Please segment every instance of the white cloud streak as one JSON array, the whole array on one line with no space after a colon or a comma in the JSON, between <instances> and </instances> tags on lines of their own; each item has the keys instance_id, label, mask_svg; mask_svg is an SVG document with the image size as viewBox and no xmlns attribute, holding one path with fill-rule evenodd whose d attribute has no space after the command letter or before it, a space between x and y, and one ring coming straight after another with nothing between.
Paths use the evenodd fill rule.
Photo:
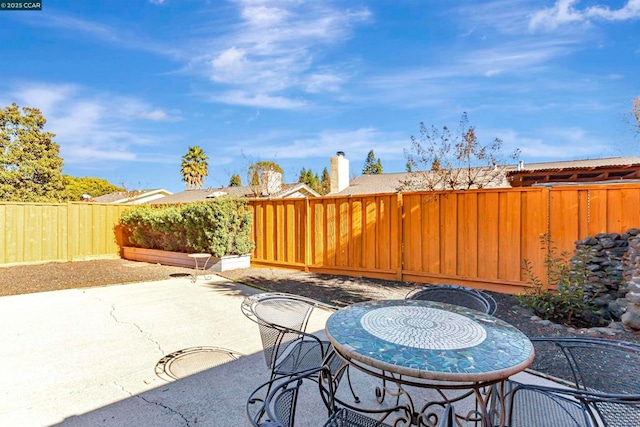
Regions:
<instances>
[{"instance_id":1,"label":"white cloud streak","mask_svg":"<svg viewBox=\"0 0 640 427\"><path fill-rule=\"evenodd\" d=\"M319 65L316 56L322 53L324 47L341 42L350 36L352 29L356 24L367 21L371 16L367 9L353 11L333 9L323 2L313 2L302 7L298 2L272 1L245 1L237 1L241 20L230 33L207 44L218 47L195 57L190 63L190 67L206 74L212 82L230 88L223 95L212 97L216 101L230 104L280 109L295 109L307 106L308 102L290 98L285 92L296 91L302 95L338 91L348 77L340 72Z\"/></svg>"},{"instance_id":2,"label":"white cloud streak","mask_svg":"<svg viewBox=\"0 0 640 427\"><path fill-rule=\"evenodd\" d=\"M35 18L24 19L29 24L35 26L65 31L76 34L82 34L109 43L115 44L133 50L149 52L169 57L177 60L184 57L183 46L175 46L165 43L160 43L141 34L135 33L125 28L87 20L81 19L71 15L58 13L54 11Z\"/></svg>"},{"instance_id":3,"label":"white cloud streak","mask_svg":"<svg viewBox=\"0 0 640 427\"><path fill-rule=\"evenodd\" d=\"M533 14L529 22L529 27L531 30L544 29L554 29L562 25L574 23L579 23L590 24L592 20L615 21L623 21L636 19L640 19L640 0L628 0L621 8L612 10L609 6L592 6L582 10L577 7L579 0L557 0L553 7L540 10Z\"/></svg>"},{"instance_id":4,"label":"white cloud streak","mask_svg":"<svg viewBox=\"0 0 640 427\"><path fill-rule=\"evenodd\" d=\"M372 15L368 9L338 9L325 2L307 2L276 0L236 0L232 4L237 14L237 21L220 31L221 24L208 17L206 24L196 24L169 42L160 42L117 25L89 21L70 15L53 12L39 18L26 20L31 25L56 29L85 35L130 49L145 51L163 55L183 64L182 72L200 75L212 82L219 93L208 98L215 102L235 105L279 109L298 109L310 106L309 98L320 94L339 92L350 76L338 66L329 67L323 55L328 47L342 43L352 35L355 26L369 21ZM149 0L158 5L166 3L161 0Z\"/></svg>"},{"instance_id":5,"label":"white cloud streak","mask_svg":"<svg viewBox=\"0 0 640 427\"><path fill-rule=\"evenodd\" d=\"M277 134L269 135L257 143L253 141L245 143L241 142L236 145L245 153L258 158L300 159L317 157L322 158L326 157L328 153L334 153L338 151L345 151L348 157L355 158L365 158L369 150L373 149L377 155L390 159L403 157L403 148L407 146L410 139L406 136L384 132L372 127L352 130L326 130L314 135L302 137ZM287 139L292 142L282 142Z\"/></svg>"},{"instance_id":6,"label":"white cloud streak","mask_svg":"<svg viewBox=\"0 0 640 427\"><path fill-rule=\"evenodd\" d=\"M611 152L610 141L606 141L584 129L578 128L548 128L546 129L539 129L535 136L528 135L514 130L500 130L494 131L503 141L505 152L519 148L521 152L521 160L536 159L532 161L549 160L573 160L593 158L605 156Z\"/></svg>"},{"instance_id":7,"label":"white cloud streak","mask_svg":"<svg viewBox=\"0 0 640 427\"><path fill-rule=\"evenodd\" d=\"M8 91L10 98L22 106L28 106L40 109L48 121L45 129L56 134L55 140L61 147L61 154L67 164L83 164L88 166L93 163L108 160L145 161L146 155L138 154L139 147L151 147L158 141L139 129L149 122L163 122L180 120L179 116L149 105L137 99L104 93L93 93L77 85L67 84L58 85L22 82L14 89Z\"/></svg>"}]
</instances>

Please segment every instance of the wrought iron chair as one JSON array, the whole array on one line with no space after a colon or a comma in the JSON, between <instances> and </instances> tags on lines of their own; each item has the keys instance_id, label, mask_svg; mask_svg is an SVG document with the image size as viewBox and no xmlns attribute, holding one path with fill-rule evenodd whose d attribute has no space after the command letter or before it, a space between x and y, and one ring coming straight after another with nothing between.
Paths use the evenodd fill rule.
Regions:
<instances>
[{"instance_id":1,"label":"wrought iron chair","mask_svg":"<svg viewBox=\"0 0 640 427\"><path fill-rule=\"evenodd\" d=\"M246 405L246 413L253 427L295 427L295 420L298 407L298 397L303 384L310 381L317 382L316 391L319 387L319 395L326 410L326 417L319 420L318 424L327 427L389 427L389 425L351 408L339 405L340 401L335 398L335 381L328 366L302 372L295 376L274 379L258 387L250 396ZM367 412L386 415L394 411L398 408L386 408ZM260 398L264 395L264 389L271 389L265 399ZM313 407L312 416L318 417L317 407Z\"/></svg>"},{"instance_id":2,"label":"wrought iron chair","mask_svg":"<svg viewBox=\"0 0 640 427\"><path fill-rule=\"evenodd\" d=\"M415 289L409 292L404 299L421 300L425 300L453 304L477 310L491 315L495 314L497 308L497 304L494 298L486 292L457 285L442 284L427 286Z\"/></svg>"},{"instance_id":3,"label":"wrought iron chair","mask_svg":"<svg viewBox=\"0 0 640 427\"><path fill-rule=\"evenodd\" d=\"M247 416L254 427L294 427L298 403L298 396L303 383L318 379L319 394L327 414L326 419L321 419L318 424L324 422L323 427L387 427L391 425L372 417L377 416L383 420L396 411L407 411L400 407L390 407L373 410L365 410L354 407L341 401L335 397L335 381L328 366L313 369L285 379L277 378L262 385L253 392L247 401L246 408ZM440 421L437 427L455 427L455 414L453 405L447 405ZM264 400L260 398L265 388L272 390ZM408 413L409 417L400 422L395 422L394 425L405 425L411 419ZM314 406L312 414L317 417L317 408Z\"/></svg>"},{"instance_id":4,"label":"wrought iron chair","mask_svg":"<svg viewBox=\"0 0 640 427\"><path fill-rule=\"evenodd\" d=\"M261 337L266 364L271 373L270 380L280 377L293 375L297 373L320 367L332 348L331 344L305 331L314 308L322 308L332 310L337 310L332 306L309 298L287 293L262 293L246 297L241 306L242 312L251 320L258 324ZM329 359L333 369L337 369L343 362L339 358L334 356ZM349 386L356 402L360 401L355 394L348 377Z\"/></svg>"},{"instance_id":5,"label":"wrought iron chair","mask_svg":"<svg viewBox=\"0 0 640 427\"><path fill-rule=\"evenodd\" d=\"M554 381L544 385L524 384L510 380L505 383L507 425L513 427L537 425L571 427L589 427L598 426L613 427L640 426L640 344L601 339L581 338L532 338L537 356L529 372ZM494 399L493 409L494 424L501 414Z\"/></svg>"}]
</instances>

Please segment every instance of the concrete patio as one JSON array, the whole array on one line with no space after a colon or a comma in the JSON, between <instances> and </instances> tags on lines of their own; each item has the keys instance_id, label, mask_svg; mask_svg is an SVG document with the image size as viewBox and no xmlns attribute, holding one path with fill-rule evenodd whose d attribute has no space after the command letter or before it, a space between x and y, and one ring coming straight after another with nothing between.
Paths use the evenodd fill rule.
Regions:
<instances>
[{"instance_id":1,"label":"concrete patio","mask_svg":"<svg viewBox=\"0 0 640 427\"><path fill-rule=\"evenodd\" d=\"M175 278L163 281L12 296L0 298L0 320L4 326L0 332L0 357L4 370L0 391L0 425L15 426L96 426L240 426L249 424L245 415L245 403L251 392L268 378L258 328L240 312L240 303L244 297L261 291L213 276L208 280L201 278L194 284L187 278ZM204 346L224 348L243 355L236 360L176 380L159 378L154 369L162 357L179 350ZM321 425L322 405L308 396L302 396L309 411L301 411L295 425L303 426ZM354 382L365 404L376 406L373 391L380 381L353 371ZM322 331L329 312L317 311L309 330ZM459 412L468 408L457 406ZM421 390L422 398L429 398Z\"/></svg>"}]
</instances>

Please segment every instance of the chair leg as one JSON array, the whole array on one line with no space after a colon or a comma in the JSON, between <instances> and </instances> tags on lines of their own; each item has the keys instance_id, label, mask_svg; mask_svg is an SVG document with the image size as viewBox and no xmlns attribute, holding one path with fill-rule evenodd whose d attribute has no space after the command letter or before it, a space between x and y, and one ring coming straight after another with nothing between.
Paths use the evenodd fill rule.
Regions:
<instances>
[{"instance_id":1,"label":"chair leg","mask_svg":"<svg viewBox=\"0 0 640 427\"><path fill-rule=\"evenodd\" d=\"M354 398L354 402L356 403L360 403L360 401L359 396L357 396L354 390L351 380L350 375L350 371L348 366L346 370L347 382L348 384L351 392Z\"/></svg>"}]
</instances>

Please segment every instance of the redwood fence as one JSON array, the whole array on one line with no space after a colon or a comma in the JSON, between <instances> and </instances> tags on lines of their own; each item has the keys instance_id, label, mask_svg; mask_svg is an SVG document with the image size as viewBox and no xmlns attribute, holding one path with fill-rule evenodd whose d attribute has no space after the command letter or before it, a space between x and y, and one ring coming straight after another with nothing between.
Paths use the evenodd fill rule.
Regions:
<instances>
[{"instance_id":1,"label":"redwood fence","mask_svg":"<svg viewBox=\"0 0 640 427\"><path fill-rule=\"evenodd\" d=\"M524 259L531 261L538 276L545 279L544 261L545 253L540 238L548 234L558 252L574 250L576 240L603 232L622 232L640 225L640 184L601 185L479 190L438 193L433 192L323 198L303 200L252 200L250 204L254 215L254 240L256 244L252 260L255 265L298 268L313 272L361 276L394 280L441 283L452 282L485 289L511 293L519 292L528 283L521 266Z\"/></svg>"}]
</instances>

